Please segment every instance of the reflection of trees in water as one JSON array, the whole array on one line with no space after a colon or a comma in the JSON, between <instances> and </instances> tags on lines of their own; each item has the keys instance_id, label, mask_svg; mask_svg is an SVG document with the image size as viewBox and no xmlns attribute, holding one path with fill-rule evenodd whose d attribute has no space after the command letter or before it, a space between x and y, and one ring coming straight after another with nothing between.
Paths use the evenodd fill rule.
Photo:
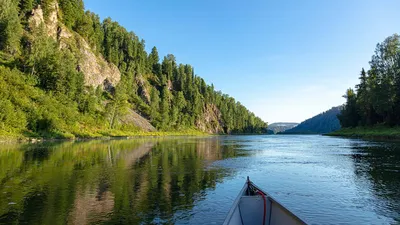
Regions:
<instances>
[{"instance_id":1,"label":"reflection of trees in water","mask_svg":"<svg viewBox=\"0 0 400 225\"><path fill-rule=\"evenodd\" d=\"M218 139L143 139L112 141L106 141L47 143L35 145L18 146L18 149L8 149L0 152L0 194L5 192L0 197L0 223L6 223L13 222L45 224L64 223L79 224L96 223L155 223L159 222L174 223L174 213L178 210L191 209L196 201L201 199L207 188L214 188L217 182L221 181L226 172L216 168L204 170L205 163L228 157L235 157L235 152L233 148L219 146Z\"/></svg>"},{"instance_id":2,"label":"reflection of trees in water","mask_svg":"<svg viewBox=\"0 0 400 225\"><path fill-rule=\"evenodd\" d=\"M151 152L136 163L128 173L121 173L122 177L117 178L119 183L116 187L120 186L127 187L124 192L116 196L115 206L112 218L107 222L111 224L122 222L125 223L174 223L174 213L179 210L184 210L191 209L198 200L205 195L206 188L213 188L222 178L223 174L219 169L204 170L205 161L222 159L223 155L217 141L213 139L190 140L186 141L179 139L159 142L153 147ZM211 147L214 147L214 153L212 153Z\"/></svg>"},{"instance_id":3,"label":"reflection of trees in water","mask_svg":"<svg viewBox=\"0 0 400 225\"><path fill-rule=\"evenodd\" d=\"M399 189L400 185L400 143L378 143L377 145L363 146L354 145L353 148L356 152L352 155L355 166L355 175L361 179L366 179L370 181L372 194L377 198L377 201L370 203L375 205L379 214L397 219L400 224L400 193ZM384 205L380 204L384 201Z\"/></svg>"}]
</instances>

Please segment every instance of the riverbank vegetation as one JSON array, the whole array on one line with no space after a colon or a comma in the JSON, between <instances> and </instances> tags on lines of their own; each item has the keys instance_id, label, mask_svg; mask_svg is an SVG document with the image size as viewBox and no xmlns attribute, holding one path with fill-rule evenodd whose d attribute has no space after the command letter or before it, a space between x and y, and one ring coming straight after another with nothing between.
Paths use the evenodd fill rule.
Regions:
<instances>
[{"instance_id":1,"label":"riverbank vegetation","mask_svg":"<svg viewBox=\"0 0 400 225\"><path fill-rule=\"evenodd\" d=\"M350 128L343 128L343 129L327 134L330 136L338 136L356 138L387 139L391 139L400 140L400 127L398 126L394 127L382 126L376 125L378 126L366 126Z\"/></svg>"},{"instance_id":2,"label":"riverbank vegetation","mask_svg":"<svg viewBox=\"0 0 400 225\"><path fill-rule=\"evenodd\" d=\"M213 85L207 85L203 79L196 75L191 65L178 63L174 55L170 54L160 59L156 46L148 54L145 49L145 42L134 34L109 18L101 22L98 15L85 10L82 0L0 0L0 136L15 137L27 137L64 138L110 136L129 136L143 133L141 127L131 123L124 122L124 117L133 111L150 122L161 134L190 133L259 133L265 131L266 123L256 116L233 98L216 90ZM91 52L108 64L115 65L121 75L119 82L111 83L107 80L100 86L87 85L88 75L83 72L82 57ZM34 27L31 23L39 23L42 10L44 21L40 26ZM55 25L55 35L51 37L49 29ZM87 42L91 49L84 49Z\"/></svg>"},{"instance_id":3,"label":"riverbank vegetation","mask_svg":"<svg viewBox=\"0 0 400 225\"><path fill-rule=\"evenodd\" d=\"M334 133L334 135L353 136L395 136L399 137L400 115L400 36L395 34L377 45L375 52L370 62L370 69L366 71L363 68L360 74L360 82L355 89L349 88L344 96L347 100L343 110L338 117L343 128L346 128Z\"/></svg>"}]
</instances>

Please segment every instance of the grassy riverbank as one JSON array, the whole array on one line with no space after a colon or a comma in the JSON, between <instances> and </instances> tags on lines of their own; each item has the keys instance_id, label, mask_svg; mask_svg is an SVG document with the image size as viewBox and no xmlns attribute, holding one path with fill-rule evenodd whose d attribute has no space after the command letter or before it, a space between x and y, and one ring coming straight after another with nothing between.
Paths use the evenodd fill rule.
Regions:
<instances>
[{"instance_id":1,"label":"grassy riverbank","mask_svg":"<svg viewBox=\"0 0 400 225\"><path fill-rule=\"evenodd\" d=\"M0 142L25 142L41 140L62 140L85 139L99 139L106 138L129 137L140 137L153 136L157 137L168 136L206 136L210 134L194 129L182 129L184 130L168 131L157 131L153 132L137 131L110 130L101 130L94 132L82 132L78 134L64 133L58 132L40 133L40 134L28 132L13 133L2 131L0 129Z\"/></svg>"},{"instance_id":2,"label":"grassy riverbank","mask_svg":"<svg viewBox=\"0 0 400 225\"><path fill-rule=\"evenodd\" d=\"M351 137L358 138L377 139L400 140L400 127L375 126L371 127L363 127L349 128L345 128L325 135L330 136Z\"/></svg>"}]
</instances>

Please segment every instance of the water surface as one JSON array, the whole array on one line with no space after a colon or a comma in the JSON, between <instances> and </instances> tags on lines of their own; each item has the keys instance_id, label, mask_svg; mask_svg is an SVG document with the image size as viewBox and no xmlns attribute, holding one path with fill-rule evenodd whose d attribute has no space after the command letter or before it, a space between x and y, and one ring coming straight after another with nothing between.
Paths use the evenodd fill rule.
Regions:
<instances>
[{"instance_id":1,"label":"water surface","mask_svg":"<svg viewBox=\"0 0 400 225\"><path fill-rule=\"evenodd\" d=\"M400 143L377 142L317 136L294 136L229 136L198 138L145 138L126 140L45 143L32 145L4 145L0 147L0 223L5 224L186 224L221 224L247 176L304 220L311 224L400 224Z\"/></svg>"}]
</instances>

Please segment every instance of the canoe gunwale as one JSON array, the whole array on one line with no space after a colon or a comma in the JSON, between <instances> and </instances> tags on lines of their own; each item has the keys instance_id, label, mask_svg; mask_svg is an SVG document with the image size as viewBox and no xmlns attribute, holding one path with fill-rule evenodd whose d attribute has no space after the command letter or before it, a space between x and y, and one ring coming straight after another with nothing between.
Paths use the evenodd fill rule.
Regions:
<instances>
[{"instance_id":1,"label":"canoe gunwale","mask_svg":"<svg viewBox=\"0 0 400 225\"><path fill-rule=\"evenodd\" d=\"M245 184L243 187L236 198L223 224L224 225L229 225L230 222L232 217L236 210L237 207L239 211L240 214L240 209L239 204L243 196L246 196L246 190L247 192L250 186L251 186L261 192L265 195L270 208L267 213L267 218L266 225L270 224L271 223L271 219L273 206L274 204L274 207L278 207L282 210L289 216L298 221L300 225L301 224L307 225L307 223L297 216L275 199L252 182L251 182L248 177Z\"/></svg>"},{"instance_id":2,"label":"canoe gunwale","mask_svg":"<svg viewBox=\"0 0 400 225\"><path fill-rule=\"evenodd\" d=\"M245 192L248 188L248 183L246 180L246 182L242 189L239 193L239 194L236 198L223 224L224 225L228 225L235 211L236 207L239 207L239 203L241 199L241 198Z\"/></svg>"}]
</instances>

